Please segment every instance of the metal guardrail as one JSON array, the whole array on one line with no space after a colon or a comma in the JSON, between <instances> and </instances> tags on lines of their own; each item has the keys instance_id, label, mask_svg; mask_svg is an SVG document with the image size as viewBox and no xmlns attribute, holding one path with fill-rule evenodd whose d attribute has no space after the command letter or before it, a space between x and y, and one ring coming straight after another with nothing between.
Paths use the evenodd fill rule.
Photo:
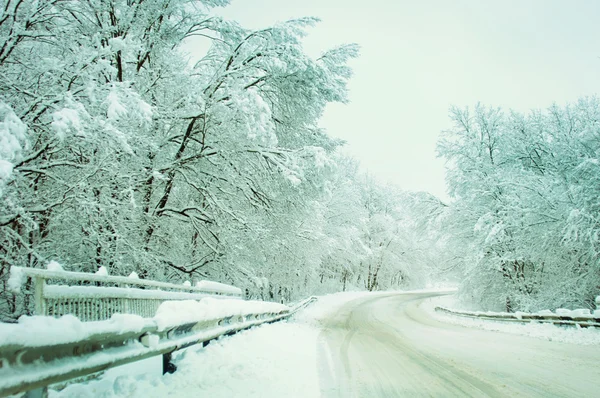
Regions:
<instances>
[{"instance_id":1,"label":"metal guardrail","mask_svg":"<svg viewBox=\"0 0 600 398\"><path fill-rule=\"evenodd\" d=\"M465 317L498 321L507 322L527 323L534 322L549 323L564 326L597 327L600 327L600 317L593 315L571 316L567 316L553 313L549 314L540 314L518 313L513 314L507 313L486 313L466 311L459 311L437 306L435 309L436 311L458 316Z\"/></svg>"},{"instance_id":2,"label":"metal guardrail","mask_svg":"<svg viewBox=\"0 0 600 398\"><path fill-rule=\"evenodd\" d=\"M31 286L30 290L20 289L14 292L23 298L26 313L32 313L36 315L59 316L71 314L83 321L96 321L109 319L115 313L138 315L144 317L153 317L162 302L170 300L199 300L208 296L226 298L242 298L242 290L229 285L208 281L199 281L195 287L128 277L101 275L78 272L56 271L17 267L11 267L11 278L17 286Z\"/></svg>"},{"instance_id":3,"label":"metal guardrail","mask_svg":"<svg viewBox=\"0 0 600 398\"><path fill-rule=\"evenodd\" d=\"M168 355L177 350L201 343L205 345L211 340L262 324L275 322L287 318L316 300L315 296L296 304L293 308L275 313L257 313L240 316L232 316L189 323L184 323L161 330L156 324L146 326L141 330L116 333L103 333L90 336L84 340L65 344L34 347L18 345L7 345L0 342L0 396L11 395L45 387L51 384L70 380L121 365L160 355Z\"/></svg>"}]
</instances>

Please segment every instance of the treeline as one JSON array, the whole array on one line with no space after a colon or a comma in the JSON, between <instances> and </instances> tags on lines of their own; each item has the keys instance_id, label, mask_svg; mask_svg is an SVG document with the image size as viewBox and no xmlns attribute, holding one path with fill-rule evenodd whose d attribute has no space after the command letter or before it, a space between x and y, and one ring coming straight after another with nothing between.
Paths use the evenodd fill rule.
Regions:
<instances>
[{"instance_id":1,"label":"treeline","mask_svg":"<svg viewBox=\"0 0 600 398\"><path fill-rule=\"evenodd\" d=\"M358 287L372 290L424 282L423 264L432 263L416 230L430 227L413 216L437 201L432 197L410 195L377 185L358 173L354 162L336 152L343 143L327 135L317 124L327 103L347 101L346 84L352 73L346 62L358 55L357 45L339 46L314 59L305 54L300 43L308 28L318 21L310 18L289 21L255 32L211 15L211 8L227 5L228 0L48 0L6 0L0 16L0 280L3 285L2 313L11 313L10 298L5 286L10 266L44 267L51 259L62 263L66 270L92 272L104 265L113 274L139 273L140 277L177 282L205 278L245 287L250 295L270 299L291 299L303 294ZM212 46L193 66L180 48L192 37L204 37Z\"/></svg>"},{"instance_id":2,"label":"treeline","mask_svg":"<svg viewBox=\"0 0 600 398\"><path fill-rule=\"evenodd\" d=\"M479 105L474 109L451 109L454 128L444 133L438 147L439 154L449 162L447 178L453 202L445 217L446 232L451 240L452 260L464 275L461 293L465 301L486 309L515 311L563 308L595 308L594 299L600 292L600 105L597 98L585 98L576 103L523 114Z\"/></svg>"}]
</instances>

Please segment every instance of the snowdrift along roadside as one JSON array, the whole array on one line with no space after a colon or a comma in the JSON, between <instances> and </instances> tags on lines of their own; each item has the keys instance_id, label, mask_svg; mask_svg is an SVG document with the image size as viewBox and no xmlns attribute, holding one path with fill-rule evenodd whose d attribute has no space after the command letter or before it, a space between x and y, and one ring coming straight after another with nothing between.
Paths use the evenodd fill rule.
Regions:
<instances>
[{"instance_id":1,"label":"snowdrift along roadside","mask_svg":"<svg viewBox=\"0 0 600 398\"><path fill-rule=\"evenodd\" d=\"M318 337L320 332L320 321L332 315L347 302L367 296L387 295L395 292L346 292L320 296L317 301L293 316L292 320L257 327L210 343L207 347L194 346L175 354L173 361L179 369L174 374L161 376L157 372L157 361L138 363L112 369L99 379L83 384L70 385L61 391L51 391L50 398L100 397L107 398L143 396L147 398L157 397L194 397L198 396L217 397L281 397L302 398L320 396L317 360Z\"/></svg>"},{"instance_id":2,"label":"snowdrift along roadside","mask_svg":"<svg viewBox=\"0 0 600 398\"><path fill-rule=\"evenodd\" d=\"M143 318L137 315L121 314L114 314L108 321L83 322L71 315L65 315L59 318L55 318L47 316L21 316L16 324L0 323L0 345L19 345L31 347L64 344L84 340L93 335L106 333L123 334L130 332L139 332L146 328L155 327L160 331L185 323L190 323L241 315L267 313L275 313L290 309L286 306L276 303L257 301L245 301L234 299L215 299L207 297L199 301L167 301L161 304L154 318Z\"/></svg>"},{"instance_id":3,"label":"snowdrift along roadside","mask_svg":"<svg viewBox=\"0 0 600 398\"><path fill-rule=\"evenodd\" d=\"M429 316L442 322L463 326L469 328L474 328L518 335L522 335L546 340L581 345L600 345L600 330L595 328L582 328L573 326L567 327L544 323L533 322L525 323L516 323L497 321L486 319L485 320L473 318L461 317L441 312L435 311L435 307L439 306L451 309L457 307L456 299L452 296L441 296L425 300L420 306Z\"/></svg>"},{"instance_id":4,"label":"snowdrift along roadside","mask_svg":"<svg viewBox=\"0 0 600 398\"><path fill-rule=\"evenodd\" d=\"M148 373L148 369L140 369L144 364L131 365L127 368L114 368L98 380L69 386L61 391L51 391L50 398L100 397L107 398L143 396L147 398L160 397L254 397L277 398L284 396L293 398L318 397L320 392L317 357L321 321L333 315L343 306L350 301L368 296L385 295L397 293L417 293L411 292L380 292L376 293L360 292L340 293L319 297L318 301L295 315L291 320L257 327L210 343L207 347L195 346L174 354L174 362L178 367L178 371L171 375L160 376L156 371L156 365L153 373ZM467 319L457 319L435 312L435 305L452 305L452 296L442 296L422 302L421 308L430 316L442 322L448 322L471 328L478 328L577 344L600 344L600 331L532 324L518 325ZM426 292L453 292L449 290L437 289ZM137 370L130 368L137 365Z\"/></svg>"},{"instance_id":5,"label":"snowdrift along roadside","mask_svg":"<svg viewBox=\"0 0 600 398\"><path fill-rule=\"evenodd\" d=\"M298 398L319 396L319 383L317 371L318 321L349 301L370 294L365 292L336 294L320 297L318 301L294 316L294 320L261 326L212 342L207 347L195 346L174 354L173 361L179 369L174 374L161 376L156 372L160 364L155 359L112 369L97 380L71 385L60 391L50 390L50 398L100 397L107 398L142 396L147 398L176 396L181 397L201 396L214 397L287 397Z\"/></svg>"}]
</instances>

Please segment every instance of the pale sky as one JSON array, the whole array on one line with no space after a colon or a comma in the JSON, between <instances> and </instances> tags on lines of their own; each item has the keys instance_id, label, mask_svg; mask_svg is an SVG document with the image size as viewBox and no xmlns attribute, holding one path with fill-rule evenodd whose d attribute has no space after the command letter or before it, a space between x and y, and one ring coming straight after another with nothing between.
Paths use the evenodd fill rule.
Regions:
<instances>
[{"instance_id":1,"label":"pale sky","mask_svg":"<svg viewBox=\"0 0 600 398\"><path fill-rule=\"evenodd\" d=\"M320 17L322 22L310 31L305 43L307 53L317 55L325 49L344 43L358 43L361 47L361 57L350 64L356 72L350 83L350 104L329 106L321 123L332 135L348 141L346 150L361 162L363 168L382 181L392 182L407 190L425 190L445 199L444 163L435 157L435 144L440 131L449 128L448 109L450 105L473 106L478 102L523 111L533 108L546 108L554 102L561 104L588 95L595 95L600 89L600 0L504 0L500 1L460 0L369 0L234 0L231 5L218 13L248 28L263 28L279 21L305 16Z\"/></svg>"}]
</instances>

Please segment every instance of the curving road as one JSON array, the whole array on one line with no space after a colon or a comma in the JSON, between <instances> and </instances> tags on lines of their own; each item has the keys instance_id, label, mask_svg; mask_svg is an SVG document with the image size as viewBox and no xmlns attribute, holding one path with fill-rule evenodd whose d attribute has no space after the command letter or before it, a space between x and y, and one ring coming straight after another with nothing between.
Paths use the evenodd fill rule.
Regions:
<instances>
[{"instance_id":1,"label":"curving road","mask_svg":"<svg viewBox=\"0 0 600 398\"><path fill-rule=\"evenodd\" d=\"M345 304L336 315L323 321L319 350L320 381L322 397L564 397L600 397L600 347L574 345L463 327L439 322L426 314L418 305L425 299L438 294L397 294L356 299Z\"/></svg>"}]
</instances>

